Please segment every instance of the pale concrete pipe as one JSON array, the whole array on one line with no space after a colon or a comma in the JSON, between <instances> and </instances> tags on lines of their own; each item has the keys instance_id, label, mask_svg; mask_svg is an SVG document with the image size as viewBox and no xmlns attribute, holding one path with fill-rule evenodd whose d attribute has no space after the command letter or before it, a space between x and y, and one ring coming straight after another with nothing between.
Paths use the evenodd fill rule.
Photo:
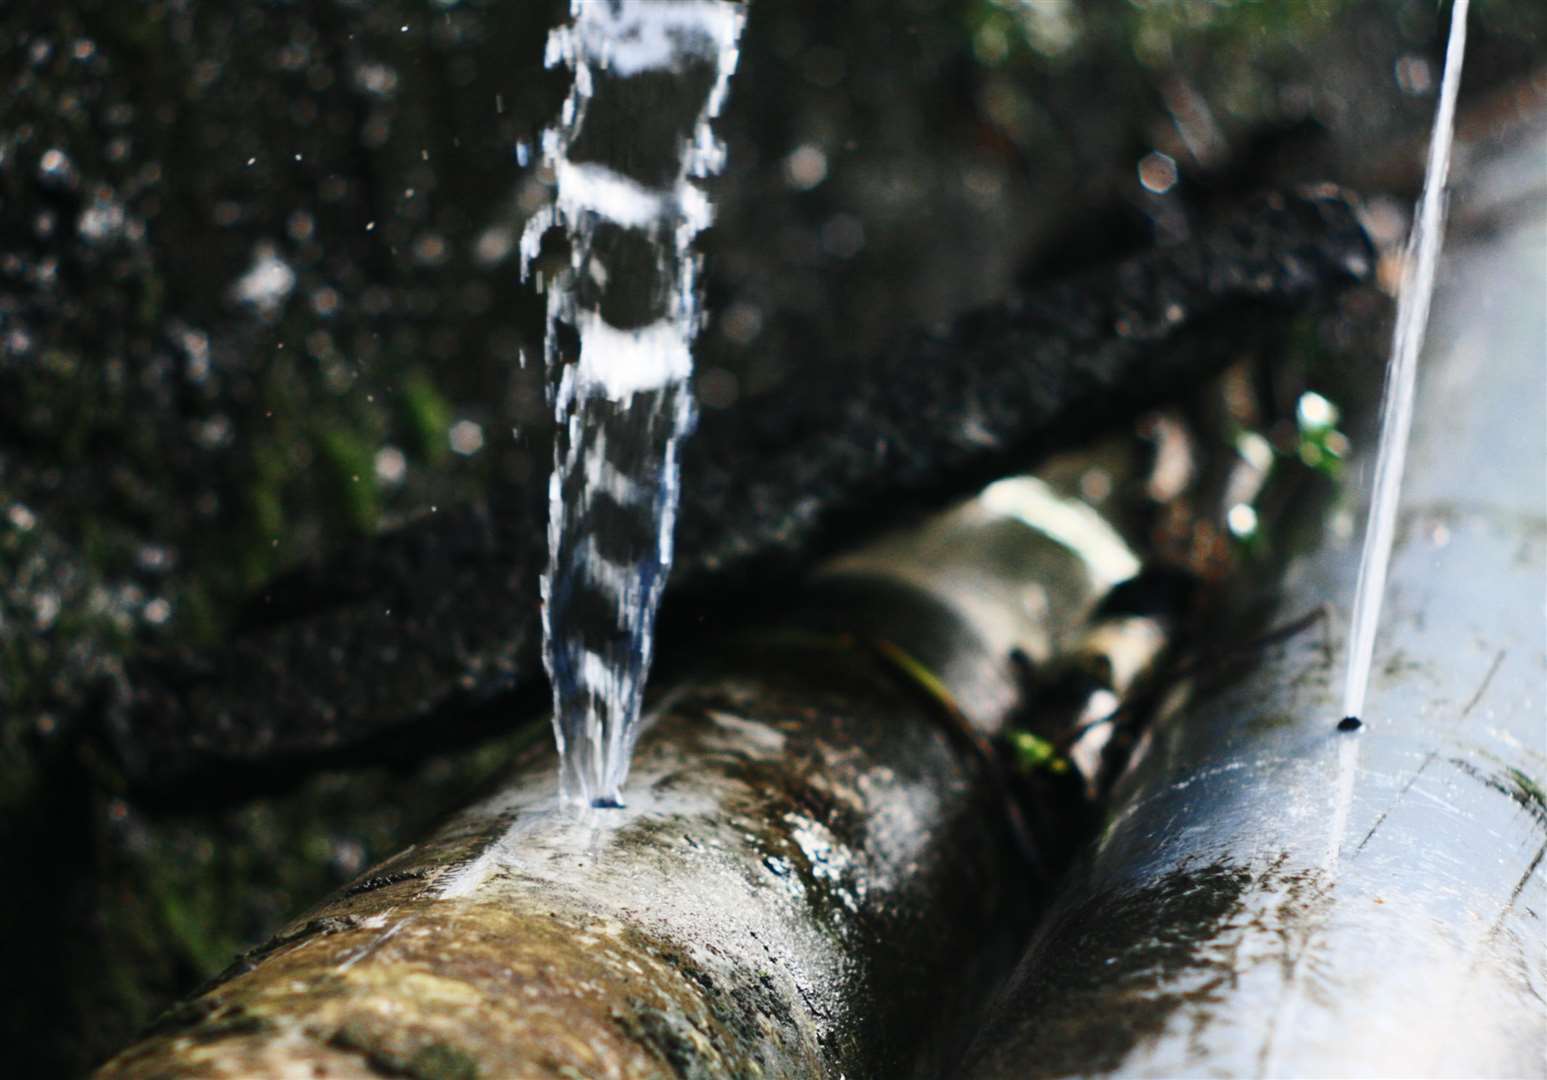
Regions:
<instances>
[{"instance_id":1,"label":"pale concrete pipe","mask_svg":"<svg viewBox=\"0 0 1547 1080\"><path fill-rule=\"evenodd\" d=\"M1329 520L1319 547L1291 566L1278 610L1285 617L1331 603L1328 631L1310 630L1264 651L1248 677L1169 720L1118 793L1094 851L1072 878L977 1040L962 1074L976 1079L1036 1076L1539 1076L1547 1074L1547 866L1547 743L1543 597L1547 563L1547 134L1540 132L1462 176L1462 189L1420 372L1419 400L1400 523L1363 729L1338 732L1343 635L1354 592L1362 518L1351 506Z\"/></svg>"}]
</instances>

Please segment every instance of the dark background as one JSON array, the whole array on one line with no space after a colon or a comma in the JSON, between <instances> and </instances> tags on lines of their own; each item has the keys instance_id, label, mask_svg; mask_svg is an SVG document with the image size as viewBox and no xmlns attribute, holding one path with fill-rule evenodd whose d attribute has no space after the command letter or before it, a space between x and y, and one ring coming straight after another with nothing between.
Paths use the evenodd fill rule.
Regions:
<instances>
[{"instance_id":1,"label":"dark background","mask_svg":"<svg viewBox=\"0 0 1547 1080\"><path fill-rule=\"evenodd\" d=\"M550 455L541 374L541 296L519 282L512 243L548 191L541 169L516 161L562 101L566 74L542 69L543 43L568 5L509 0L328 0L281 2L26 0L0 16L0 681L0 900L5 936L0 1034L17 1075L71 1075L100 1060L179 994L458 803L540 727L449 752L430 733L396 758L297 771L271 789L220 798L218 775L195 798L134 787L92 717L131 654L157 645L219 643L245 601L273 574L419 516L545 475ZM768 0L753 7L721 132L730 149L728 170L711 184L719 219L706 237L708 321L696 374L703 409L735 408L816 359L875 353L903 333L1030 282L1189 233L1202 217L1263 187L1330 178L1364 191L1397 222L1415 193L1449 14L1427 1L1017 3L1009 0ZM1463 95L1463 125L1499 125L1542 96L1547 8L1533 0L1479 0ZM289 286L270 304L243 297L246 274L282 264ZM1140 163L1154 152L1174 161L1178 182L1160 195L1140 184Z\"/></svg>"}]
</instances>

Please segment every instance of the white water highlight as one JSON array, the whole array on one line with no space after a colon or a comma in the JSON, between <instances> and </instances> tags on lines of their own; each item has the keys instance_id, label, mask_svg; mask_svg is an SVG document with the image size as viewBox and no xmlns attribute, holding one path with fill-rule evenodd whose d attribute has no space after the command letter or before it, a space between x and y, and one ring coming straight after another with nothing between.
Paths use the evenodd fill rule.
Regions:
<instances>
[{"instance_id":1,"label":"white water highlight","mask_svg":"<svg viewBox=\"0 0 1547 1080\"><path fill-rule=\"evenodd\" d=\"M523 279L531 276L549 230L561 230L568 245L567 263L547 281L545 365L556 423L554 468L549 483L548 566L542 578L544 659L553 687L561 798L572 806L618 806L637 734L646 676L652 660L654 618L672 560L680 445L696 418L690 387L692 344L703 322L694 239L713 219L708 196L693 181L719 172L726 156L710 125L723 106L737 61L746 7L728 0L571 0L569 22L550 33L545 63L569 68L573 79L558 120L541 135L543 160L555 179L554 203L529 221L519 242Z\"/></svg>"},{"instance_id":2,"label":"white water highlight","mask_svg":"<svg viewBox=\"0 0 1547 1080\"><path fill-rule=\"evenodd\" d=\"M1384 592L1394 538L1397 508L1412 422L1418 359L1424 340L1444 233L1445 193L1452 148L1455 110L1464 57L1469 0L1454 0L1441 89L1429 146L1424 185L1405 252L1392 350L1382 400L1382 421L1371 505L1359 571L1349 639L1342 716L1361 718L1364 710Z\"/></svg>"}]
</instances>

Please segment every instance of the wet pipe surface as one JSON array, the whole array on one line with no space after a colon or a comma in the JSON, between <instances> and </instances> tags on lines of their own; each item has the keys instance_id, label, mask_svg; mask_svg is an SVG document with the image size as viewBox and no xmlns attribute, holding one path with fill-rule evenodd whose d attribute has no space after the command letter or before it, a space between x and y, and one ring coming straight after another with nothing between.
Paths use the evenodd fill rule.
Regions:
<instances>
[{"instance_id":1,"label":"wet pipe surface","mask_svg":"<svg viewBox=\"0 0 1547 1080\"><path fill-rule=\"evenodd\" d=\"M1547 333L1538 301L1547 282L1540 137L1490 149L1471 190L1481 202L1511 174L1532 176L1529 198L1464 210L1493 212L1488 228L1453 238L1423 365L1411 453L1368 705L1356 731L1337 731L1341 642L1304 632L1263 651L1246 671L1155 731L1151 751L1115 795L1109 819L984 1027L963 1074L976 1080L1022 1075L1481 1075L1539 1075L1547 1055L1541 913L1547 900L1547 819L1541 779L1547 767L1542 725L1540 582L1547 563L1546 456L1520 448L1546 431L1541 357ZM1328 523L1323 539L1296 562L1280 597L1286 612L1353 595L1359 552ZM1095 1046L1103 1023L1122 1034L1112 1045ZM1065 1048L1085 1045L1090 1061Z\"/></svg>"},{"instance_id":2,"label":"wet pipe surface","mask_svg":"<svg viewBox=\"0 0 1547 1080\"><path fill-rule=\"evenodd\" d=\"M946 332L918 335L906 349L868 364L845 364L709 420L685 448L677 561L662 613L666 646L750 596L776 592L836 546L1032 461L1040 454L1131 416L1215 371L1247 341L1264 341L1291 315L1368 275L1374 254L1349 202L1335 191L1271 198L1189 243L1151 253L967 316ZM509 696L541 687L537 574L543 563L543 494L536 485L381 536L324 565L292 574L265 588L227 646L150 654L132 664L124 692L101 705L127 775L138 785L191 784L211 764L262 769L390 741L431 721L447 734L509 715Z\"/></svg>"},{"instance_id":3,"label":"wet pipe surface","mask_svg":"<svg viewBox=\"0 0 1547 1080\"><path fill-rule=\"evenodd\" d=\"M161 1020L146 1039L107 1064L101 1076L266 1075L299 1069L429 1076L717 1076L932 1075L947 1066L966 1028L1035 906L1037 891L1021 877L1020 851L1002 824L983 762L958 744L936 714L939 706L867 651L807 638L755 639L666 704L641 740L628 806L579 816L552 803L552 751L534 750L501 790L303 917ZM1001 945L966 961L947 926L970 926Z\"/></svg>"}]
</instances>

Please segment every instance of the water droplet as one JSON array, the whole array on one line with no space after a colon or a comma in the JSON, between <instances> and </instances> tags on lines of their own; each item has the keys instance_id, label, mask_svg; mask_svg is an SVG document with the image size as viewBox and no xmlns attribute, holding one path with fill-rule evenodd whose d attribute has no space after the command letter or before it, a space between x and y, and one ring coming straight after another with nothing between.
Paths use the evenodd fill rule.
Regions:
<instances>
[{"instance_id":1,"label":"water droplet","mask_svg":"<svg viewBox=\"0 0 1547 1080\"><path fill-rule=\"evenodd\" d=\"M1168 155L1158 151L1153 151L1140 160L1138 167L1138 175L1141 186L1152 193L1162 195L1168 193L1177 183L1179 175L1176 161Z\"/></svg>"},{"instance_id":2,"label":"water droplet","mask_svg":"<svg viewBox=\"0 0 1547 1080\"><path fill-rule=\"evenodd\" d=\"M33 345L33 340L31 335L24 327L15 327L6 334L4 341L6 351L14 356L21 356L30 352Z\"/></svg>"},{"instance_id":3,"label":"water droplet","mask_svg":"<svg viewBox=\"0 0 1547 1080\"><path fill-rule=\"evenodd\" d=\"M1397 84L1403 93L1412 96L1423 96L1433 91L1433 75L1432 68L1427 58L1416 54L1408 54L1399 58L1394 65L1394 73Z\"/></svg>"},{"instance_id":4,"label":"water droplet","mask_svg":"<svg viewBox=\"0 0 1547 1080\"><path fill-rule=\"evenodd\" d=\"M806 144L799 147L786 158L784 164L784 174L790 187L802 191L811 190L823 182L828 175L828 160L826 155L818 146Z\"/></svg>"},{"instance_id":5,"label":"water droplet","mask_svg":"<svg viewBox=\"0 0 1547 1080\"><path fill-rule=\"evenodd\" d=\"M1230 508L1227 517L1227 523L1231 533L1240 539L1247 539L1256 534L1258 527L1258 516L1254 508L1247 504L1241 503Z\"/></svg>"},{"instance_id":6,"label":"water droplet","mask_svg":"<svg viewBox=\"0 0 1547 1080\"><path fill-rule=\"evenodd\" d=\"M53 625L61 609L61 600L57 593L50 591L43 591L33 598L34 628L38 630L47 630Z\"/></svg>"},{"instance_id":7,"label":"water droplet","mask_svg":"<svg viewBox=\"0 0 1547 1080\"><path fill-rule=\"evenodd\" d=\"M82 211L77 220L77 231L79 236L89 243L101 243L119 233L124 228L126 217L124 208L104 191L96 194L90 204Z\"/></svg>"},{"instance_id":8,"label":"water droplet","mask_svg":"<svg viewBox=\"0 0 1547 1080\"><path fill-rule=\"evenodd\" d=\"M515 248L516 238L514 231L503 225L496 225L483 230L475 244L474 253L476 261L482 266L487 267L495 265L509 256Z\"/></svg>"},{"instance_id":9,"label":"water droplet","mask_svg":"<svg viewBox=\"0 0 1547 1080\"><path fill-rule=\"evenodd\" d=\"M43 153L39 159L38 174L39 180L46 186L54 188L73 189L77 181L75 168L69 157L59 148L51 148Z\"/></svg>"},{"instance_id":10,"label":"water droplet","mask_svg":"<svg viewBox=\"0 0 1547 1080\"><path fill-rule=\"evenodd\" d=\"M376 454L374 460L374 472L377 480L386 485L395 485L401 483L406 474L406 457L396 446L383 446Z\"/></svg>"},{"instance_id":11,"label":"water droplet","mask_svg":"<svg viewBox=\"0 0 1547 1080\"><path fill-rule=\"evenodd\" d=\"M24 504L14 503L8 508L6 516L9 523L19 531L26 532L35 527L37 520L35 515Z\"/></svg>"},{"instance_id":12,"label":"water droplet","mask_svg":"<svg viewBox=\"0 0 1547 1080\"><path fill-rule=\"evenodd\" d=\"M450 253L444 237L436 233L424 233L415 239L413 246L414 259L422 265L433 267L443 264Z\"/></svg>"},{"instance_id":13,"label":"water droplet","mask_svg":"<svg viewBox=\"0 0 1547 1080\"><path fill-rule=\"evenodd\" d=\"M254 260L248 271L233 285L232 294L239 302L256 308L262 315L275 314L295 286L296 276L292 268L280 258L272 245L261 244L255 249Z\"/></svg>"},{"instance_id":14,"label":"water droplet","mask_svg":"<svg viewBox=\"0 0 1547 1080\"><path fill-rule=\"evenodd\" d=\"M385 64L375 63L364 63L355 69L354 80L357 87L364 92L379 97L387 97L393 94L398 84L398 76L395 70Z\"/></svg>"},{"instance_id":15,"label":"water droplet","mask_svg":"<svg viewBox=\"0 0 1547 1080\"><path fill-rule=\"evenodd\" d=\"M1316 429L1329 427L1338 420L1338 410L1327 398L1313 391L1307 391L1300 396L1297 405L1297 418L1302 429Z\"/></svg>"},{"instance_id":16,"label":"water droplet","mask_svg":"<svg viewBox=\"0 0 1547 1080\"><path fill-rule=\"evenodd\" d=\"M470 420L460 420L450 428L448 439L450 447L457 455L467 456L477 453L484 446L484 435L480 425Z\"/></svg>"}]
</instances>

